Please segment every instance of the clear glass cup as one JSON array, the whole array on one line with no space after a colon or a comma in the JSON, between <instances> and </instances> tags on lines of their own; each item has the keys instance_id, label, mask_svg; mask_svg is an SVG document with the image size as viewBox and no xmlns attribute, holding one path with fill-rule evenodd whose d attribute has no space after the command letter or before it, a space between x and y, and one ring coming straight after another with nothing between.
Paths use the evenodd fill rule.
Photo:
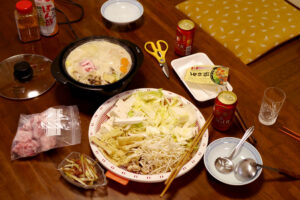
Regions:
<instances>
[{"instance_id":1,"label":"clear glass cup","mask_svg":"<svg viewBox=\"0 0 300 200\"><path fill-rule=\"evenodd\" d=\"M270 87L266 89L265 89L263 98L259 113L258 118L260 122L261 123L265 125L272 125L275 123L281 108L285 100L286 96L285 92L281 89L276 87Z\"/></svg>"}]
</instances>

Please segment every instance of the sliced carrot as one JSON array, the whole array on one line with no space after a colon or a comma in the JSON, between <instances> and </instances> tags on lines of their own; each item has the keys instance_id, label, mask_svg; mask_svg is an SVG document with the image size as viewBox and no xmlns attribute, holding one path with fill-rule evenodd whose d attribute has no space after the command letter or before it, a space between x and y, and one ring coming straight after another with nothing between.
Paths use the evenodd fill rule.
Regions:
<instances>
[{"instance_id":1,"label":"sliced carrot","mask_svg":"<svg viewBox=\"0 0 300 200\"><path fill-rule=\"evenodd\" d=\"M122 73L126 73L127 71L127 67L122 65L120 66L120 70Z\"/></svg>"},{"instance_id":2,"label":"sliced carrot","mask_svg":"<svg viewBox=\"0 0 300 200\"><path fill-rule=\"evenodd\" d=\"M128 59L124 57L122 58L121 59L121 65L127 67L128 67L129 63Z\"/></svg>"},{"instance_id":3,"label":"sliced carrot","mask_svg":"<svg viewBox=\"0 0 300 200\"><path fill-rule=\"evenodd\" d=\"M122 73L126 73L128 71L127 67L128 69L129 62L127 58L123 57L122 59L121 57L121 63L120 70Z\"/></svg>"}]
</instances>

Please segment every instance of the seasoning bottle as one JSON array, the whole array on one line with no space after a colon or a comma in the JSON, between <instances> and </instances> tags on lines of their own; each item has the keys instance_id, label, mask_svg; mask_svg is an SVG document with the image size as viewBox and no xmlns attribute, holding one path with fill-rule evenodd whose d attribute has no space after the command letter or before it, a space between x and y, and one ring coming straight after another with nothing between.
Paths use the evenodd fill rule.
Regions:
<instances>
[{"instance_id":1,"label":"seasoning bottle","mask_svg":"<svg viewBox=\"0 0 300 200\"><path fill-rule=\"evenodd\" d=\"M52 36L58 33L58 26L56 18L56 14L55 9L54 0L35 0L35 3L37 10L39 21L39 23L41 35L46 36Z\"/></svg>"},{"instance_id":2,"label":"seasoning bottle","mask_svg":"<svg viewBox=\"0 0 300 200\"><path fill-rule=\"evenodd\" d=\"M32 2L27 0L22 0L16 3L16 8L14 13L17 27L18 31L19 39L23 42L28 42L38 40L40 39L40 33L39 29L37 13L36 12L34 8L33 10Z\"/></svg>"}]
</instances>

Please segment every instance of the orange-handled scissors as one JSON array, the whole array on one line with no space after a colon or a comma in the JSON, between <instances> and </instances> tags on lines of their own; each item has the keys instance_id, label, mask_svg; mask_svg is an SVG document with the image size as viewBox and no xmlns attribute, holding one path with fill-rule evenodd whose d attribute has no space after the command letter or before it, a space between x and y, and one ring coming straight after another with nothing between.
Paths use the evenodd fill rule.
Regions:
<instances>
[{"instance_id":1,"label":"orange-handled scissors","mask_svg":"<svg viewBox=\"0 0 300 200\"><path fill-rule=\"evenodd\" d=\"M144 47L147 52L156 58L162 68L163 71L167 78L169 78L169 72L167 64L165 58L166 53L168 49L168 45L166 41L162 40L158 40L156 43L156 47L154 43L154 42L149 41L145 43ZM165 47L163 49L162 47L162 43ZM151 49L148 47L150 44L151 48Z\"/></svg>"}]
</instances>

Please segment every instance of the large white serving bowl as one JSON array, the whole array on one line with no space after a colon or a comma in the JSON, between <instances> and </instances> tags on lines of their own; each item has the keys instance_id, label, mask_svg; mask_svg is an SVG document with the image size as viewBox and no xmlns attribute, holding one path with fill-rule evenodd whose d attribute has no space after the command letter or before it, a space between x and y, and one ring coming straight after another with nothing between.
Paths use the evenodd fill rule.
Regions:
<instances>
[{"instance_id":1,"label":"large white serving bowl","mask_svg":"<svg viewBox=\"0 0 300 200\"><path fill-rule=\"evenodd\" d=\"M101 164L108 170L114 173L119 176L129 180L138 182L149 183L161 182L166 180L171 173L166 173L151 175L143 175L130 172L120 168L110 162L99 150L97 146L93 144L90 139L90 144L92 151ZM100 106L92 117L89 128L89 139L97 133L100 128L102 123L108 119L107 114L117 101L119 99L124 99L133 93L139 91L153 91L158 89L148 88L140 88L142 89L137 89L124 92L117 95L109 99ZM182 176L194 167L201 159L206 149L208 142L208 130L206 130L199 145L199 148L190 161L185 164L177 176L178 177ZM205 121L204 117L198 109L189 101L183 97L169 91L163 90L164 95L167 95L167 97L179 97L184 104L191 104L194 108L196 112L197 116L197 122L199 129L204 125Z\"/></svg>"}]
</instances>

